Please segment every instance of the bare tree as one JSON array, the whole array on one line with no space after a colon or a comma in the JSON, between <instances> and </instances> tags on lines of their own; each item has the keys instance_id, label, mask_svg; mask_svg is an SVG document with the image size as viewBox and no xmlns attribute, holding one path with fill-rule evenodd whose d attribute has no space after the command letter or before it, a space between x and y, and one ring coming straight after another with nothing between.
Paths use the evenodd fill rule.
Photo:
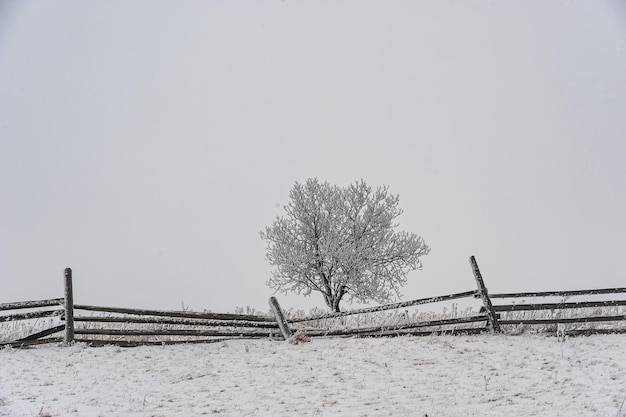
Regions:
<instances>
[{"instance_id":1,"label":"bare tree","mask_svg":"<svg viewBox=\"0 0 626 417\"><path fill-rule=\"evenodd\" d=\"M409 271L421 268L421 257L431 251L422 238L412 233L393 231L398 225L394 222L403 211L398 208L399 196L388 194L388 186L383 186L374 190L362 180L343 188L313 179L307 180L304 184L296 183L290 192L290 203L284 207L286 214L278 218L260 234L267 243L267 259L274 268L267 285L279 291L309 295L314 291L322 293L327 306L336 312L340 311L340 303L344 297L362 302L373 300L382 304L400 296L400 289L407 281L406 276Z\"/></svg>"}]
</instances>

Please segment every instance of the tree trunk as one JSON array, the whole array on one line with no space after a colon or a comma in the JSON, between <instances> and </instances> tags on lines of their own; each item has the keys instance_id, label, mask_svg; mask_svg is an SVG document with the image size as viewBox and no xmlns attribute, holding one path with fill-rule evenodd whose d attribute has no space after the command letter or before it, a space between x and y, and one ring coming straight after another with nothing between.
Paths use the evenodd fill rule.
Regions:
<instances>
[{"instance_id":1,"label":"tree trunk","mask_svg":"<svg viewBox=\"0 0 626 417\"><path fill-rule=\"evenodd\" d=\"M347 286L343 285L339 287L339 289L334 296L334 300L333 305L332 307L334 312L340 312L340 308L339 305L341 300L346 293L346 287Z\"/></svg>"},{"instance_id":2,"label":"tree trunk","mask_svg":"<svg viewBox=\"0 0 626 417\"><path fill-rule=\"evenodd\" d=\"M345 285L341 286L337 291L333 291L327 280L324 282L326 289L327 287L327 292L322 291L326 305L334 312L340 312L340 308L339 305L341 300L346 292Z\"/></svg>"},{"instance_id":3,"label":"tree trunk","mask_svg":"<svg viewBox=\"0 0 626 417\"><path fill-rule=\"evenodd\" d=\"M339 293L341 294L336 294L334 298L332 308L334 313L335 312L340 312L340 308L339 305L343 294Z\"/></svg>"},{"instance_id":4,"label":"tree trunk","mask_svg":"<svg viewBox=\"0 0 626 417\"><path fill-rule=\"evenodd\" d=\"M329 308L334 312L340 312L340 309L339 304L341 299L336 296L338 295L334 294L329 295L325 293L323 293L325 302L328 308Z\"/></svg>"},{"instance_id":5,"label":"tree trunk","mask_svg":"<svg viewBox=\"0 0 626 417\"><path fill-rule=\"evenodd\" d=\"M324 300L325 302L328 307L332 309L334 304L334 300L332 296L332 295L324 293L323 292Z\"/></svg>"}]
</instances>

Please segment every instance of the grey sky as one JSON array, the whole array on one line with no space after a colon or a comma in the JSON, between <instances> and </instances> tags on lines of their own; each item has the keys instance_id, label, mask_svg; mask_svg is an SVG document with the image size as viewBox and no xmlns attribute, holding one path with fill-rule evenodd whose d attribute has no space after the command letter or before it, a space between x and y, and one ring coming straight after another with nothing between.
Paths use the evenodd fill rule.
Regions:
<instances>
[{"instance_id":1,"label":"grey sky","mask_svg":"<svg viewBox=\"0 0 626 417\"><path fill-rule=\"evenodd\" d=\"M196 310L228 311L248 305L265 310L271 290L264 285L270 272L259 231L281 213L293 183L313 176L343 185L363 177L372 186L386 184L401 197L401 228L421 235L432 248L421 271L411 273L404 300L474 289L468 257L475 254L489 289L496 292L624 286L626 282L626 7L622 1L332 1L176 2L152 1L3 1L0 5L0 302L62 296L62 269L74 268L76 299L78 303L175 309L184 304ZM284 305L299 308L323 305L322 298L280 297Z\"/></svg>"}]
</instances>

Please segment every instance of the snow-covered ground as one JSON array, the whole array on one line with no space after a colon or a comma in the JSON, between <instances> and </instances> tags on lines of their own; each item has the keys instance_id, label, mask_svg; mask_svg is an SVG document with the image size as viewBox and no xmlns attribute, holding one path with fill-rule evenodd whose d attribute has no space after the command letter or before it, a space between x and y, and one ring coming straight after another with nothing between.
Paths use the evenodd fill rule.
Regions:
<instances>
[{"instance_id":1,"label":"snow-covered ground","mask_svg":"<svg viewBox=\"0 0 626 417\"><path fill-rule=\"evenodd\" d=\"M90 348L80 344L68 347L50 345L27 349L0 349L0 416L42 416L129 417L218 415L225 416L481 416L626 416L626 335L609 335L560 339L536 335L504 336L504 335L406 337L375 339L314 339L309 343L297 345L267 340L241 340L210 344L128 348L109 347Z\"/></svg>"}]
</instances>

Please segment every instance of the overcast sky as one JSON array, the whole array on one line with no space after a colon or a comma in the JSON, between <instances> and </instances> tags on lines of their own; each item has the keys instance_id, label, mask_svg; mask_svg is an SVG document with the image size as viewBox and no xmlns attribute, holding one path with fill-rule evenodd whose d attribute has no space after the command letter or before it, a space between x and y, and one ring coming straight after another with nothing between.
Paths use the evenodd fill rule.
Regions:
<instances>
[{"instance_id":1,"label":"overcast sky","mask_svg":"<svg viewBox=\"0 0 626 417\"><path fill-rule=\"evenodd\" d=\"M386 185L401 198L400 228L421 235L432 248L421 271L411 272L403 300L464 291L476 288L467 258L475 254L490 292L579 289L626 286L626 4L622 1L458 1L448 0L414 1L17 1L0 2L0 303L63 296L63 268L73 267L76 303L149 308L230 311L248 305L265 311L272 291L265 285L270 273L259 232L283 211L292 183L313 177L343 186L363 177L371 186ZM309 298L277 295L284 307L325 306L320 295Z\"/></svg>"}]
</instances>

